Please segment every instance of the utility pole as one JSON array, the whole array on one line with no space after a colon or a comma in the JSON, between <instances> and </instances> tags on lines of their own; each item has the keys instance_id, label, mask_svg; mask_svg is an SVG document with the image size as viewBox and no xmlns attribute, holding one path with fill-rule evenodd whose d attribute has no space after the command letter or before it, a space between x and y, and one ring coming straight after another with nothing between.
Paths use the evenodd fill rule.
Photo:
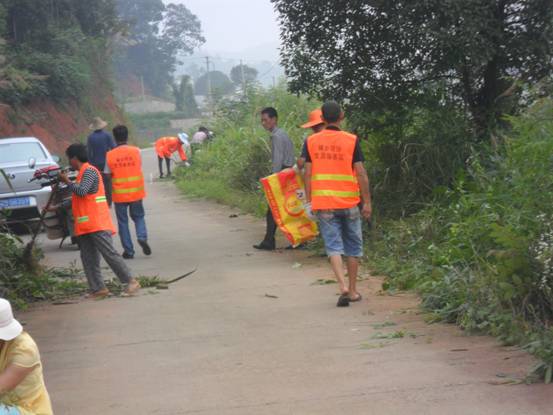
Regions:
<instances>
[{"instance_id":1,"label":"utility pole","mask_svg":"<svg viewBox=\"0 0 553 415\"><path fill-rule=\"evenodd\" d=\"M212 89L210 73L210 60L209 56L205 56L206 62L206 67L207 73L206 71L207 87L207 97L208 105L211 112L212 109Z\"/></svg>"},{"instance_id":2,"label":"utility pole","mask_svg":"<svg viewBox=\"0 0 553 415\"><path fill-rule=\"evenodd\" d=\"M141 85L142 101L144 102L146 101L145 94L145 89L144 80L143 76L140 77Z\"/></svg>"},{"instance_id":3,"label":"utility pole","mask_svg":"<svg viewBox=\"0 0 553 415\"><path fill-rule=\"evenodd\" d=\"M246 87L247 89L245 74L244 67L242 59L240 61L240 66L242 82L243 95L246 96Z\"/></svg>"}]
</instances>

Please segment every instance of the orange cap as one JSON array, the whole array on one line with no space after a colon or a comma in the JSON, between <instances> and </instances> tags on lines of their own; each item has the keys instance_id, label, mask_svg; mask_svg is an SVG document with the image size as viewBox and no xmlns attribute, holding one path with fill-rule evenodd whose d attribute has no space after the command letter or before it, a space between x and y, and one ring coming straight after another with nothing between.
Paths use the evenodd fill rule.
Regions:
<instances>
[{"instance_id":1,"label":"orange cap","mask_svg":"<svg viewBox=\"0 0 553 415\"><path fill-rule=\"evenodd\" d=\"M318 109L313 111L309 114L309 121L305 124L300 127L305 129L314 127L315 126L320 124L324 124L325 122L323 118L322 109Z\"/></svg>"}]
</instances>

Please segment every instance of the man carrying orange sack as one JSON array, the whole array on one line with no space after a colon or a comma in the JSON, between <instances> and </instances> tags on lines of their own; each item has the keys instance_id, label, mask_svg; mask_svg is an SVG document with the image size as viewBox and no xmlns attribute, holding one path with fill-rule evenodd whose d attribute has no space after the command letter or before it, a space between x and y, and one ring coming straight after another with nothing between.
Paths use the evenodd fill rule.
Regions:
<instances>
[{"instance_id":1,"label":"man carrying orange sack","mask_svg":"<svg viewBox=\"0 0 553 415\"><path fill-rule=\"evenodd\" d=\"M171 160L172 154L178 151L180 157L183 162L187 161L187 157L185 149L185 145L189 145L188 139L188 135L183 133L178 135L178 137L162 137L157 140L155 144L155 149L158 156L160 178L164 178L163 167L163 160L165 160L167 169L167 177L171 177Z\"/></svg>"},{"instance_id":2,"label":"man carrying orange sack","mask_svg":"<svg viewBox=\"0 0 553 415\"><path fill-rule=\"evenodd\" d=\"M91 292L89 297L96 298L102 298L111 295L105 285L100 266L100 256L102 256L121 282L127 286L123 295L132 295L140 289L140 284L132 275L123 258L118 254L113 245L112 236L115 232L108 206L102 177L98 169L88 163L87 148L81 144L73 144L67 148L66 155L72 168L78 171L76 183L71 182L66 173L60 173L60 180L67 184L72 194L72 206L75 225L75 232L80 249L81 259Z\"/></svg>"},{"instance_id":3,"label":"man carrying orange sack","mask_svg":"<svg viewBox=\"0 0 553 415\"><path fill-rule=\"evenodd\" d=\"M372 216L371 198L369 190L369 180L364 165L364 159L358 138L354 135L340 130L340 124L344 117L340 104L330 101L322 106L323 118L327 125L324 130L308 137L305 147L306 161L305 174L306 196L311 209L318 218L320 231L325 243L325 248L340 288L340 296L337 306L342 307L361 300L361 296L356 289L359 261L363 254L363 245L361 216L368 219ZM346 256L349 281L349 287L345 282L342 256ZM362 200L362 211L358 206Z\"/></svg>"},{"instance_id":4,"label":"man carrying orange sack","mask_svg":"<svg viewBox=\"0 0 553 415\"><path fill-rule=\"evenodd\" d=\"M142 167L141 153L139 148L128 144L128 130L126 126L121 125L113 128L113 133L117 147L107 153L107 160L105 173L111 176L113 188L113 200L117 217L119 233L122 245L124 249L123 259L133 259L135 254L129 227L129 214L135 225L138 242L145 255L151 255L151 249L148 243L148 239L143 201L146 196L145 189L145 182Z\"/></svg>"},{"instance_id":5,"label":"man carrying orange sack","mask_svg":"<svg viewBox=\"0 0 553 415\"><path fill-rule=\"evenodd\" d=\"M308 122L302 125L301 128L306 129L311 129L314 134L321 132L326 126L325 122L323 118L322 111L321 109L317 109L311 112L310 111ZM305 166L306 154L302 151L301 155L297 161L297 165L300 170L303 170ZM307 147L304 147L305 152Z\"/></svg>"}]
</instances>

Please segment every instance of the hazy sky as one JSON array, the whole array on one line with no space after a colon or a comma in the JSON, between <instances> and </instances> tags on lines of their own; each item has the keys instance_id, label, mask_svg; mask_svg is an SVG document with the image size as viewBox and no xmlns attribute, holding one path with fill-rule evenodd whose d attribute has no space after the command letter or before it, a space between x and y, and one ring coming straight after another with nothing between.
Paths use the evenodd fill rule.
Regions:
<instances>
[{"instance_id":1,"label":"hazy sky","mask_svg":"<svg viewBox=\"0 0 553 415\"><path fill-rule=\"evenodd\" d=\"M269 52L266 56L277 56L277 49L279 42L279 30L276 15L269 0L165 0L184 4L200 18L207 43L203 46L204 50L221 54L227 52L234 57L237 52L248 52L256 56L243 56L250 59L267 58L263 55L263 45L272 45L274 50Z\"/></svg>"}]
</instances>

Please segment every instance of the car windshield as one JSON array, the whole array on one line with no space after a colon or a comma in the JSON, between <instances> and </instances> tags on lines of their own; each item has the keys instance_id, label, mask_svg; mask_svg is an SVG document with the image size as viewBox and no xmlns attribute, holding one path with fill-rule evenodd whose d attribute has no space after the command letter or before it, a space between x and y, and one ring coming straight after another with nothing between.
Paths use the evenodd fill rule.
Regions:
<instances>
[{"instance_id":1,"label":"car windshield","mask_svg":"<svg viewBox=\"0 0 553 415\"><path fill-rule=\"evenodd\" d=\"M38 161L47 159L46 155L39 143L33 142L11 143L4 144L0 142L0 163L27 162L31 157Z\"/></svg>"}]
</instances>

